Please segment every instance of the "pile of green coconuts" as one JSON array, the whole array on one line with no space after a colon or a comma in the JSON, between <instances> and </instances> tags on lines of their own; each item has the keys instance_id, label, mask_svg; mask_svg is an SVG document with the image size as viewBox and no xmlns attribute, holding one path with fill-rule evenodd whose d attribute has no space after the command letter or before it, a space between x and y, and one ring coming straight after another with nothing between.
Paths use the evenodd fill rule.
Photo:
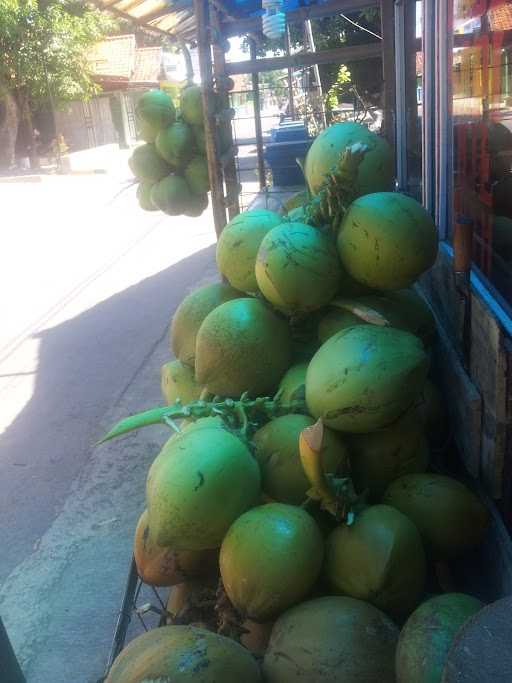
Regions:
<instances>
[{"instance_id":1,"label":"pile of green coconuts","mask_svg":"<svg viewBox=\"0 0 512 683\"><path fill-rule=\"evenodd\" d=\"M393 191L393 152L385 141L357 123L337 123L325 130L312 144L304 166L308 189L283 215L264 209L247 210L229 222L217 243L217 266L224 279L189 292L175 312L169 332L174 359L162 366L161 383L166 405L124 419L104 437L110 439L143 426L164 422L173 432L150 467L146 484L146 507L135 532L134 555L140 578L154 586L172 586L168 606L169 624L136 638L122 651L111 670L107 683L179 682L226 683L441 683L446 655L461 624L482 607L470 594L442 592L435 569L463 557L483 541L489 514L475 494L459 481L433 470L431 454L441 452L449 431L440 393L428 374L437 325L427 304L412 286L433 265L437 252L437 231L429 214L414 199Z\"/></svg>"}]
</instances>

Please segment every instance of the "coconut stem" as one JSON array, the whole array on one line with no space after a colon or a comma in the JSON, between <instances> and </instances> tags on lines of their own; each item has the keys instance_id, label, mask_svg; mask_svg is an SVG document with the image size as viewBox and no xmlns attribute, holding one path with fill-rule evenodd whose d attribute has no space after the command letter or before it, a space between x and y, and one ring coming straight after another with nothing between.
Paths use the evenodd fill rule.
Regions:
<instances>
[{"instance_id":1,"label":"coconut stem","mask_svg":"<svg viewBox=\"0 0 512 683\"><path fill-rule=\"evenodd\" d=\"M231 602L225 591L222 579L219 579L219 583L216 595L215 611L218 618L218 625L217 632L222 635L229 637L239 642L243 634L250 632L242 625L244 619L240 613Z\"/></svg>"},{"instance_id":2,"label":"coconut stem","mask_svg":"<svg viewBox=\"0 0 512 683\"><path fill-rule=\"evenodd\" d=\"M349 478L343 478L337 479L325 474L322 463L323 438L324 434L323 422L320 418L315 424L302 430L299 439L299 455L304 472L311 486L307 493L308 499L319 501L322 508L334 516L337 521L351 524L354 519L354 506L359 500L354 490L352 482Z\"/></svg>"},{"instance_id":3,"label":"coconut stem","mask_svg":"<svg viewBox=\"0 0 512 683\"><path fill-rule=\"evenodd\" d=\"M330 172L320 190L307 207L306 212L308 222L319 227L328 223L332 230L336 233L349 206L358 195L357 188L357 181L358 169L363 160L366 153L369 149L367 145L357 143L346 149L340 156L336 165Z\"/></svg>"},{"instance_id":4,"label":"coconut stem","mask_svg":"<svg viewBox=\"0 0 512 683\"><path fill-rule=\"evenodd\" d=\"M269 397L261 397L251 400L245 392L238 401L229 398L221 400L217 396L210 402L198 400L185 405L178 399L175 404L169 406L156 408L128 417L118 422L98 443L102 443L145 426L164 423L172 427L171 421L181 418L199 418L219 415L232 427L240 429L247 435L250 429L263 417L269 419L285 414L306 412L305 400L296 400L288 402L282 402L278 395L273 399Z\"/></svg>"}]
</instances>

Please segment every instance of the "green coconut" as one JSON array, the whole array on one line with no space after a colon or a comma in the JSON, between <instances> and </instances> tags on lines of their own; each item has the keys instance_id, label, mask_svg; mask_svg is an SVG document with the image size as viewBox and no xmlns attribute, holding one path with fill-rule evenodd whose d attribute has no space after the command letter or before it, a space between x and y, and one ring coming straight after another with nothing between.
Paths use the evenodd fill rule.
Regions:
<instances>
[{"instance_id":1,"label":"green coconut","mask_svg":"<svg viewBox=\"0 0 512 683\"><path fill-rule=\"evenodd\" d=\"M487 510L474 493L460 482L448 476L428 473L404 475L390 484L383 497L383 502L396 508L408 516L416 525L422 535L425 544L433 558L452 559L462 555L468 550L479 545L482 540L488 525L489 517Z\"/></svg>"},{"instance_id":2,"label":"green coconut","mask_svg":"<svg viewBox=\"0 0 512 683\"><path fill-rule=\"evenodd\" d=\"M204 122L202 94L200 86L196 85L190 85L183 89L180 94L180 107L181 115L188 124L196 126L202 126Z\"/></svg>"},{"instance_id":3,"label":"green coconut","mask_svg":"<svg viewBox=\"0 0 512 683\"><path fill-rule=\"evenodd\" d=\"M305 400L305 381L308 363L299 363L289 368L279 383L278 391L283 402L288 402L296 400Z\"/></svg>"},{"instance_id":4,"label":"green coconut","mask_svg":"<svg viewBox=\"0 0 512 683\"><path fill-rule=\"evenodd\" d=\"M441 393L437 386L427 379L423 389L416 403L416 409L423 423L426 436L430 444L435 447L440 447L445 443L448 435L448 418L445 403Z\"/></svg>"},{"instance_id":5,"label":"green coconut","mask_svg":"<svg viewBox=\"0 0 512 683\"><path fill-rule=\"evenodd\" d=\"M159 132L156 138L155 143L156 148L161 157L167 161L173 168L178 169L184 167L192 156L194 145L194 137L192 128L187 124L181 121L176 121L175 123Z\"/></svg>"},{"instance_id":6,"label":"green coconut","mask_svg":"<svg viewBox=\"0 0 512 683\"><path fill-rule=\"evenodd\" d=\"M483 607L482 603L472 596L460 593L449 593L433 597L419 606L408 619L401 632L396 653L396 665L397 683L441 683L444 664L451 645L458 631L466 621Z\"/></svg>"},{"instance_id":7,"label":"green coconut","mask_svg":"<svg viewBox=\"0 0 512 683\"><path fill-rule=\"evenodd\" d=\"M196 147L200 155L205 156L206 154L206 150L205 131L203 125L199 126L193 126L193 130Z\"/></svg>"},{"instance_id":8,"label":"green coconut","mask_svg":"<svg viewBox=\"0 0 512 683\"><path fill-rule=\"evenodd\" d=\"M185 430L168 441L151 466L147 479L146 494L149 525L156 544L163 546L169 546L176 550L201 550L219 547L231 523L245 511L257 503L260 495L260 475L258 465L241 439L223 427L208 427Z\"/></svg>"},{"instance_id":9,"label":"green coconut","mask_svg":"<svg viewBox=\"0 0 512 683\"><path fill-rule=\"evenodd\" d=\"M185 208L184 215L190 217L197 217L201 215L207 209L208 205L208 195L206 194L200 195L192 194L186 209Z\"/></svg>"},{"instance_id":10,"label":"green coconut","mask_svg":"<svg viewBox=\"0 0 512 683\"><path fill-rule=\"evenodd\" d=\"M195 195L203 195L209 191L210 187L207 159L202 156L195 156L190 160L185 169L184 174L190 188Z\"/></svg>"},{"instance_id":11,"label":"green coconut","mask_svg":"<svg viewBox=\"0 0 512 683\"><path fill-rule=\"evenodd\" d=\"M238 518L230 528L221 546L220 557L221 578L227 595L235 607L246 617L261 622L271 620L288 608L304 599L312 588L321 570L324 548L323 540L317 525L309 514L299 507L277 503L272 503L254 508Z\"/></svg>"},{"instance_id":12,"label":"green coconut","mask_svg":"<svg viewBox=\"0 0 512 683\"><path fill-rule=\"evenodd\" d=\"M154 183L151 181L141 181L138 186L136 193L137 199L141 208L146 211L155 211L159 209L151 201L150 195L151 193L151 189Z\"/></svg>"},{"instance_id":13,"label":"green coconut","mask_svg":"<svg viewBox=\"0 0 512 683\"><path fill-rule=\"evenodd\" d=\"M174 104L170 96L161 90L150 90L142 95L137 102L135 110L137 121L142 132L150 137L153 136L153 141L155 136L158 131L174 123L176 116Z\"/></svg>"},{"instance_id":14,"label":"green coconut","mask_svg":"<svg viewBox=\"0 0 512 683\"><path fill-rule=\"evenodd\" d=\"M339 332L353 326L367 323L360 317L349 311L337 308L330 308L326 314L321 319L318 325L318 337L321 343L323 343Z\"/></svg>"},{"instance_id":15,"label":"green coconut","mask_svg":"<svg viewBox=\"0 0 512 683\"><path fill-rule=\"evenodd\" d=\"M309 188L313 194L318 193L325 180L326 176L337 163L344 150L358 142L367 146L368 150L359 166L357 176L354 180L355 190L358 196L376 192L389 191L393 189L394 181L394 157L392 149L385 139L372 132L366 127L360 124L352 122L344 122L331 125L318 135L309 149L304 163L304 172Z\"/></svg>"},{"instance_id":16,"label":"green coconut","mask_svg":"<svg viewBox=\"0 0 512 683\"><path fill-rule=\"evenodd\" d=\"M217 307L227 301L241 297L241 293L224 283L214 283L196 289L186 296L178 307L173 317L170 328L170 347L175 356L188 365L194 366L195 360L196 337L200 327L207 315Z\"/></svg>"},{"instance_id":17,"label":"green coconut","mask_svg":"<svg viewBox=\"0 0 512 683\"><path fill-rule=\"evenodd\" d=\"M326 425L340 431L358 433L367 433L389 425L411 406L421 391L427 376L429 362L420 340L410 333L392 328L370 325L359 325L339 332L324 343L310 362L306 377L306 400L309 411L315 418L322 418Z\"/></svg>"},{"instance_id":18,"label":"green coconut","mask_svg":"<svg viewBox=\"0 0 512 683\"><path fill-rule=\"evenodd\" d=\"M291 355L291 345L289 329L285 321L279 317L261 301L253 298L239 298L227 302L214 309L204 320L197 334L195 367L197 381L206 387L210 393L226 396L238 397L247 390L253 397L274 394L280 380L290 365Z\"/></svg>"},{"instance_id":19,"label":"green coconut","mask_svg":"<svg viewBox=\"0 0 512 683\"><path fill-rule=\"evenodd\" d=\"M260 464L263 490L270 498L279 502L301 505L306 499L311 486L303 470L299 453L299 438L302 430L313 425L316 421L307 415L291 414L275 418L259 429L253 437L256 458ZM338 434L325 427L322 454L322 463L325 473L334 473L348 464L348 452Z\"/></svg>"},{"instance_id":20,"label":"green coconut","mask_svg":"<svg viewBox=\"0 0 512 683\"><path fill-rule=\"evenodd\" d=\"M218 576L218 554L217 550L195 551L184 551L178 552L168 547L161 547L154 542L148 522L148 514L145 510L138 521L135 533L133 553L138 575L146 584L154 586L173 586L194 578L203 577L213 577Z\"/></svg>"},{"instance_id":21,"label":"green coconut","mask_svg":"<svg viewBox=\"0 0 512 683\"><path fill-rule=\"evenodd\" d=\"M426 576L426 561L421 537L415 525L404 515L388 505L375 505L365 509L357 515L354 523L350 526L343 524L332 531L326 542L324 573L329 586L333 592L369 602L394 618L399 619L410 614L419 603L424 592Z\"/></svg>"},{"instance_id":22,"label":"green coconut","mask_svg":"<svg viewBox=\"0 0 512 683\"><path fill-rule=\"evenodd\" d=\"M386 615L370 604L349 597L329 596L302 603L284 613L277 621L273 629L263 664L263 672L265 683L376 683L395 683L394 658L398 634L398 629Z\"/></svg>"},{"instance_id":23,"label":"green coconut","mask_svg":"<svg viewBox=\"0 0 512 683\"><path fill-rule=\"evenodd\" d=\"M424 423L416 410L410 410L389 426L367 434L354 434L347 437L347 443L350 453L351 475L357 492L368 491L371 500L375 501L380 500L390 483L406 474L424 472L427 468L429 460L429 448L424 432Z\"/></svg>"},{"instance_id":24,"label":"green coconut","mask_svg":"<svg viewBox=\"0 0 512 683\"><path fill-rule=\"evenodd\" d=\"M158 154L154 145L149 143L137 146L128 161L128 164L135 177L141 180L147 181L155 183L169 174L171 170L169 166Z\"/></svg>"},{"instance_id":25,"label":"green coconut","mask_svg":"<svg viewBox=\"0 0 512 683\"><path fill-rule=\"evenodd\" d=\"M242 213L234 217L224 228L217 243L216 258L218 269L226 278L233 287L248 293L256 293L258 289L255 272L255 265L257 253L262 240L269 231L280 224L283 219L278 213L265 209L254 209Z\"/></svg>"},{"instance_id":26,"label":"green coconut","mask_svg":"<svg viewBox=\"0 0 512 683\"><path fill-rule=\"evenodd\" d=\"M339 331L358 324L369 322L355 312L358 308L362 310L369 309L378 313L393 327L411 332L420 338L426 347L432 346L436 332L435 320L430 309L421 296L411 289L406 289L394 292L378 292L360 294L356 296L344 294L341 295L345 304L349 304L353 309L331 308L320 321L318 328L318 336L321 341L325 341Z\"/></svg>"},{"instance_id":27,"label":"green coconut","mask_svg":"<svg viewBox=\"0 0 512 683\"><path fill-rule=\"evenodd\" d=\"M153 185L150 196L152 203L161 210L169 215L174 216L183 214L193 200L192 195L185 180L181 176L175 175L169 175Z\"/></svg>"},{"instance_id":28,"label":"green coconut","mask_svg":"<svg viewBox=\"0 0 512 683\"><path fill-rule=\"evenodd\" d=\"M407 287L414 283L417 278L434 264L437 253L438 239L436 227L430 215L417 201L403 194L390 192L379 192L358 198L350 206L342 222L338 235L338 251L343 265L352 278L368 287L383 290L393 290Z\"/></svg>"},{"instance_id":29,"label":"green coconut","mask_svg":"<svg viewBox=\"0 0 512 683\"><path fill-rule=\"evenodd\" d=\"M306 207L301 206L293 209L289 211L286 217L291 222L297 222L305 224L307 221L307 216Z\"/></svg>"},{"instance_id":30,"label":"green coconut","mask_svg":"<svg viewBox=\"0 0 512 683\"><path fill-rule=\"evenodd\" d=\"M319 309L330 302L339 289L341 281L341 271L335 246L328 235L311 226L299 223L283 223L267 233L261 242L257 255L255 267L256 280L259 288L267 300L279 309L290 315L298 315Z\"/></svg>"},{"instance_id":31,"label":"green coconut","mask_svg":"<svg viewBox=\"0 0 512 683\"><path fill-rule=\"evenodd\" d=\"M260 669L250 652L233 640L204 629L182 625L172 625L152 629L138 636L127 645L116 658L105 683L195 683L261 683Z\"/></svg>"},{"instance_id":32,"label":"green coconut","mask_svg":"<svg viewBox=\"0 0 512 683\"><path fill-rule=\"evenodd\" d=\"M179 360L174 360L163 364L161 368L161 392L164 399L169 406L174 403L179 399L184 404L197 400L201 394L202 388L195 380L193 369Z\"/></svg>"}]
</instances>

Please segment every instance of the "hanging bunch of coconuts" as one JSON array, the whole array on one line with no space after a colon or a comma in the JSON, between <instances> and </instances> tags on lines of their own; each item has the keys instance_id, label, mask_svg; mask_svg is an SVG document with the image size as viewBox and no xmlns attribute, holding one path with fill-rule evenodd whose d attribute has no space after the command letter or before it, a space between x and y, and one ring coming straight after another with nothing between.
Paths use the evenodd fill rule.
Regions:
<instances>
[{"instance_id":1,"label":"hanging bunch of coconuts","mask_svg":"<svg viewBox=\"0 0 512 683\"><path fill-rule=\"evenodd\" d=\"M310 198L284 216L262 208L241 213L226 226L217 244L217 265L225 280L201 287L187 295L175 313L169 330L174 358L162 367L161 384L166 405L123 419L105 436L105 441L146 425L166 423L173 432L150 468L146 484L146 507L135 534L134 553L140 578L153 585L171 586L167 625L133 640L114 663L107 683L140 683L147 680L255 683L423 683L441 681L444 660L458 627L482 606L474 597L442 591L433 568L461 557L481 542L488 522L488 511L463 483L431 469L431 453L446 441L447 427L440 394L428 375L436 327L430 308L412 286L434 264L438 234L429 214L412 198L393 191L393 154L386 142L357 123L338 123L325 130L312 144L304 166Z\"/></svg>"},{"instance_id":2,"label":"hanging bunch of coconuts","mask_svg":"<svg viewBox=\"0 0 512 683\"><path fill-rule=\"evenodd\" d=\"M171 216L185 215L191 217L200 216L208 206L208 192L210 188L205 143L202 95L201 88L193 83L193 69L188 51L184 45L181 46L187 68L187 83L180 91L178 111L170 95L162 90L152 90L143 94L136 106L136 119L140 135L146 143L136 147L128 162L131 170L138 182L137 197L140 207L147 211L159 210Z\"/></svg>"}]
</instances>

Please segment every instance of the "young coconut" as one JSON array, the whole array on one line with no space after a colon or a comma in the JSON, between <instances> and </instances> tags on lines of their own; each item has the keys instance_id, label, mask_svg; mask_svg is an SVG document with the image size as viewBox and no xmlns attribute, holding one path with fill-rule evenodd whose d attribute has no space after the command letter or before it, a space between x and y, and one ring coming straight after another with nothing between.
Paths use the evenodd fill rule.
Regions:
<instances>
[{"instance_id":1,"label":"young coconut","mask_svg":"<svg viewBox=\"0 0 512 683\"><path fill-rule=\"evenodd\" d=\"M404 515L388 505L374 505L363 510L356 515L354 523L350 525L342 524L332 531L326 542L324 569L325 578L333 592L367 601L396 619L404 618L418 605L424 592L426 576L426 561L421 537L414 524Z\"/></svg>"},{"instance_id":2,"label":"young coconut","mask_svg":"<svg viewBox=\"0 0 512 683\"><path fill-rule=\"evenodd\" d=\"M136 116L138 124L142 123L156 132L174 123L176 116L174 104L171 97L162 90L155 89L144 93L138 100L135 109Z\"/></svg>"},{"instance_id":3,"label":"young coconut","mask_svg":"<svg viewBox=\"0 0 512 683\"><path fill-rule=\"evenodd\" d=\"M241 516L232 524L222 543L220 554L220 570L225 592L234 606L243 616L259 622L269 621L307 596L318 576L322 565L324 546L320 531L311 516L299 507L277 503L269 503L252 509Z\"/></svg>"},{"instance_id":4,"label":"young coconut","mask_svg":"<svg viewBox=\"0 0 512 683\"><path fill-rule=\"evenodd\" d=\"M308 363L299 363L290 367L282 378L278 388L278 392L282 401L305 400L305 382Z\"/></svg>"},{"instance_id":5,"label":"young coconut","mask_svg":"<svg viewBox=\"0 0 512 683\"><path fill-rule=\"evenodd\" d=\"M215 283L198 288L186 296L178 307L173 317L170 328L170 347L175 356L184 363L193 367L195 362L196 337L199 329L206 316L217 307L225 302L242 296L240 292L223 283Z\"/></svg>"},{"instance_id":6,"label":"young coconut","mask_svg":"<svg viewBox=\"0 0 512 683\"><path fill-rule=\"evenodd\" d=\"M263 664L263 673L266 683L376 683L395 683L394 659L399 630L386 615L370 604L348 597L328 596L308 601L291 608L278 619L273 629Z\"/></svg>"},{"instance_id":7,"label":"young coconut","mask_svg":"<svg viewBox=\"0 0 512 683\"><path fill-rule=\"evenodd\" d=\"M162 547L155 543L149 528L147 510L140 517L136 528L134 542L134 557L139 577L148 585L159 586L172 586L193 578L218 575L218 550L194 551L184 551L178 552L168 547Z\"/></svg>"},{"instance_id":8,"label":"young coconut","mask_svg":"<svg viewBox=\"0 0 512 683\"><path fill-rule=\"evenodd\" d=\"M260 683L261 677L259 667L251 654L243 647L232 640L207 630L191 626L171 625L151 630L135 638L121 652L116 658L105 683L143 683L147 681L162 683L187 683L191 681L199 683Z\"/></svg>"},{"instance_id":9,"label":"young coconut","mask_svg":"<svg viewBox=\"0 0 512 683\"><path fill-rule=\"evenodd\" d=\"M225 226L217 242L216 258L218 270L224 275L232 286L244 292L251 294L258 292L258 286L255 273L255 265L257 253L262 240L269 231L282 223L283 217L272 211L265 209L253 209L237 215Z\"/></svg>"},{"instance_id":10,"label":"young coconut","mask_svg":"<svg viewBox=\"0 0 512 683\"><path fill-rule=\"evenodd\" d=\"M196 380L206 387L210 393L223 396L239 396L246 391L252 396L261 396L275 392L280 380L290 365L291 351L290 335L288 325L260 300L249 298L242 298L229 301L215 308L204 320L198 332L196 342Z\"/></svg>"},{"instance_id":11,"label":"young coconut","mask_svg":"<svg viewBox=\"0 0 512 683\"><path fill-rule=\"evenodd\" d=\"M436 559L453 559L460 556L470 549L479 545L483 538L489 522L489 515L487 510L474 493L460 482L448 476L428 473L406 474L390 484L383 497L383 503L393 506L409 517L414 522L421 534L428 552Z\"/></svg>"},{"instance_id":12,"label":"young coconut","mask_svg":"<svg viewBox=\"0 0 512 683\"><path fill-rule=\"evenodd\" d=\"M352 278L368 287L381 290L391 290L400 289L411 286L419 276L433 265L437 256L438 238L436 227L429 213L415 200L405 195L392 192L379 192L360 197L351 204L343 219L338 235L337 245L342 264Z\"/></svg>"},{"instance_id":13,"label":"young coconut","mask_svg":"<svg viewBox=\"0 0 512 683\"><path fill-rule=\"evenodd\" d=\"M260 478L259 467L243 441L224 427L207 427L186 429L168 441L151 466L147 479L146 494L149 524L155 541L158 545L172 547L175 551L212 549L219 547L230 525L246 510L256 504L260 496Z\"/></svg>"},{"instance_id":14,"label":"young coconut","mask_svg":"<svg viewBox=\"0 0 512 683\"><path fill-rule=\"evenodd\" d=\"M184 178L178 175L169 175L164 178L152 186L150 196L152 203L165 213L172 216L182 215L185 212L193 200L191 192Z\"/></svg>"},{"instance_id":15,"label":"young coconut","mask_svg":"<svg viewBox=\"0 0 512 683\"><path fill-rule=\"evenodd\" d=\"M316 137L308 151L304 166L304 172L309 188L313 194L317 194L324 184L327 177L345 150L357 143L365 145L367 149L353 182L356 196L392 189L394 182L394 161L393 150L384 138L372 132L364 125L352 122L344 122L331 125Z\"/></svg>"},{"instance_id":16,"label":"young coconut","mask_svg":"<svg viewBox=\"0 0 512 683\"><path fill-rule=\"evenodd\" d=\"M347 443L350 453L351 476L357 492L368 491L370 501L379 501L391 482L406 474L424 472L427 468L429 460L429 450L422 421L416 409L411 409L391 425L367 434L353 434L347 436Z\"/></svg>"},{"instance_id":17,"label":"young coconut","mask_svg":"<svg viewBox=\"0 0 512 683\"><path fill-rule=\"evenodd\" d=\"M367 433L390 424L409 408L422 390L427 375L429 363L421 341L410 333L384 326L360 325L339 332L324 343L309 364L306 379L306 400L309 411L314 417L321 418L326 425L339 431L357 433Z\"/></svg>"},{"instance_id":18,"label":"young coconut","mask_svg":"<svg viewBox=\"0 0 512 683\"><path fill-rule=\"evenodd\" d=\"M277 308L289 315L296 316L316 310L328 304L339 290L342 276L339 260L334 243L329 235L322 233L319 229L300 223L283 223L270 231L262 240L256 257L255 272L258 286L265 298Z\"/></svg>"},{"instance_id":19,"label":"young coconut","mask_svg":"<svg viewBox=\"0 0 512 683\"><path fill-rule=\"evenodd\" d=\"M152 187L154 183L151 181L143 181L139 183L137 188L136 195L139 205L143 210L148 211L156 211L159 209L151 201L150 195Z\"/></svg>"},{"instance_id":20,"label":"young coconut","mask_svg":"<svg viewBox=\"0 0 512 683\"><path fill-rule=\"evenodd\" d=\"M482 603L472 596L460 593L448 593L431 598L419 606L408 619L401 632L396 653L396 663L397 683L441 683L444 664L451 645L462 625L482 608Z\"/></svg>"},{"instance_id":21,"label":"young coconut","mask_svg":"<svg viewBox=\"0 0 512 683\"><path fill-rule=\"evenodd\" d=\"M162 395L168 406L174 403L179 399L184 404L197 400L202 392L202 388L195 380L193 369L179 360L166 362L161 368L161 389Z\"/></svg>"},{"instance_id":22,"label":"young coconut","mask_svg":"<svg viewBox=\"0 0 512 683\"><path fill-rule=\"evenodd\" d=\"M178 121L158 133L155 143L156 148L159 154L172 168L177 169L184 167L191 158L194 150L194 136L192 128L187 124L181 121Z\"/></svg>"},{"instance_id":23,"label":"young coconut","mask_svg":"<svg viewBox=\"0 0 512 683\"><path fill-rule=\"evenodd\" d=\"M303 470L299 453L299 438L302 431L314 424L315 420L307 415L285 415L272 420L257 431L253 438L256 458L260 464L263 490L270 498L276 501L300 506L305 501L310 484ZM348 451L338 435L329 429L324 429L322 451L322 460L324 472L332 474L348 465Z\"/></svg>"},{"instance_id":24,"label":"young coconut","mask_svg":"<svg viewBox=\"0 0 512 683\"><path fill-rule=\"evenodd\" d=\"M170 167L158 154L154 144L147 144L140 145L135 148L128 162L128 164L135 177L141 180L156 183L168 175L171 171Z\"/></svg>"}]
</instances>

